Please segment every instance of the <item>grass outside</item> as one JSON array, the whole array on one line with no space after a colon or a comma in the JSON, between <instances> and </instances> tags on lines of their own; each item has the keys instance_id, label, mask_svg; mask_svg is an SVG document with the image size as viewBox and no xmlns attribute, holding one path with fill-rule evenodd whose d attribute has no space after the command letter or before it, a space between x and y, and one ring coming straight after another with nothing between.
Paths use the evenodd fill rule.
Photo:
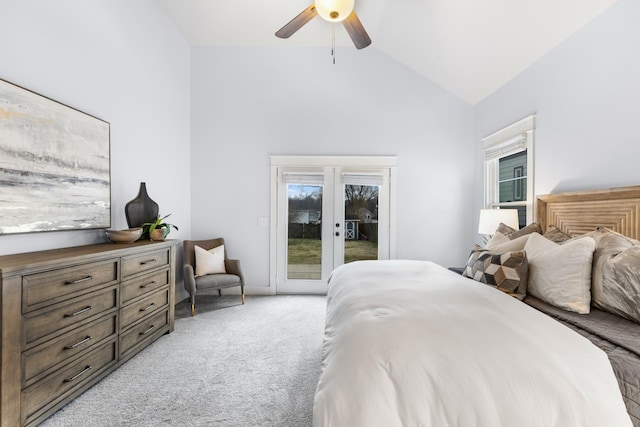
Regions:
<instances>
[{"instance_id":1,"label":"grass outside","mask_svg":"<svg viewBox=\"0 0 640 427\"><path fill-rule=\"evenodd\" d=\"M321 264L321 240L293 238L288 238L288 264ZM377 259L378 251L377 243L363 240L345 240L345 264L357 260L373 260Z\"/></svg>"}]
</instances>

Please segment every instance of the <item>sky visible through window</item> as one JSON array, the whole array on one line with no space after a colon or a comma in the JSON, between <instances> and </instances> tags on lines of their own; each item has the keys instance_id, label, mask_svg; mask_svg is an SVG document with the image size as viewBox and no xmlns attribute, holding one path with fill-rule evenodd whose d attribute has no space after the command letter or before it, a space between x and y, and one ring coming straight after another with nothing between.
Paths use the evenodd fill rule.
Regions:
<instances>
[{"instance_id":1,"label":"sky visible through window","mask_svg":"<svg viewBox=\"0 0 640 427\"><path fill-rule=\"evenodd\" d=\"M322 191L322 186L316 185L294 184L290 184L288 187L288 199L303 199L307 197L321 197Z\"/></svg>"}]
</instances>

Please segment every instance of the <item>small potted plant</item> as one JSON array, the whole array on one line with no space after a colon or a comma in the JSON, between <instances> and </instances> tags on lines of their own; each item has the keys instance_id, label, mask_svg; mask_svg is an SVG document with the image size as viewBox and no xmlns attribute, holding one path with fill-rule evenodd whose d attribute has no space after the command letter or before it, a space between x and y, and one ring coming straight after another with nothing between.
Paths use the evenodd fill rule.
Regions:
<instances>
[{"instance_id":1,"label":"small potted plant","mask_svg":"<svg viewBox=\"0 0 640 427\"><path fill-rule=\"evenodd\" d=\"M163 221L172 214L169 214L162 217L159 214L155 221L151 222L147 222L142 224L143 232L149 234L150 240L161 241L165 239L170 232L171 226L177 230L179 230L177 226L165 222Z\"/></svg>"}]
</instances>

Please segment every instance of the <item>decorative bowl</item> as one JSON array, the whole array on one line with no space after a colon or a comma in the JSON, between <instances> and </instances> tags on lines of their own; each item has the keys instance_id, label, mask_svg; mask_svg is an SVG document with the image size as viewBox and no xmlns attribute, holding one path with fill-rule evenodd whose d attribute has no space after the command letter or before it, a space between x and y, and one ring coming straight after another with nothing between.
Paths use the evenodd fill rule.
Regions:
<instances>
[{"instance_id":1,"label":"decorative bowl","mask_svg":"<svg viewBox=\"0 0 640 427\"><path fill-rule=\"evenodd\" d=\"M141 227L137 227L124 230L105 230L106 235L109 240L115 243L130 243L134 242L140 238L143 231Z\"/></svg>"}]
</instances>

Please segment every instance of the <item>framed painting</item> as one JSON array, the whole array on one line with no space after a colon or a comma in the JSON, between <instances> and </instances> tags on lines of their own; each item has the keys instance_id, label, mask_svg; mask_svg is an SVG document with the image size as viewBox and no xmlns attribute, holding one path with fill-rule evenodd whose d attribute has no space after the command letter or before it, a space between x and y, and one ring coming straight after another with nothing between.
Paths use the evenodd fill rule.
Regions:
<instances>
[{"instance_id":1,"label":"framed painting","mask_svg":"<svg viewBox=\"0 0 640 427\"><path fill-rule=\"evenodd\" d=\"M18 233L105 228L109 228L111 224L110 165L110 124L92 116L6 81L0 79L0 235Z\"/></svg>"}]
</instances>

